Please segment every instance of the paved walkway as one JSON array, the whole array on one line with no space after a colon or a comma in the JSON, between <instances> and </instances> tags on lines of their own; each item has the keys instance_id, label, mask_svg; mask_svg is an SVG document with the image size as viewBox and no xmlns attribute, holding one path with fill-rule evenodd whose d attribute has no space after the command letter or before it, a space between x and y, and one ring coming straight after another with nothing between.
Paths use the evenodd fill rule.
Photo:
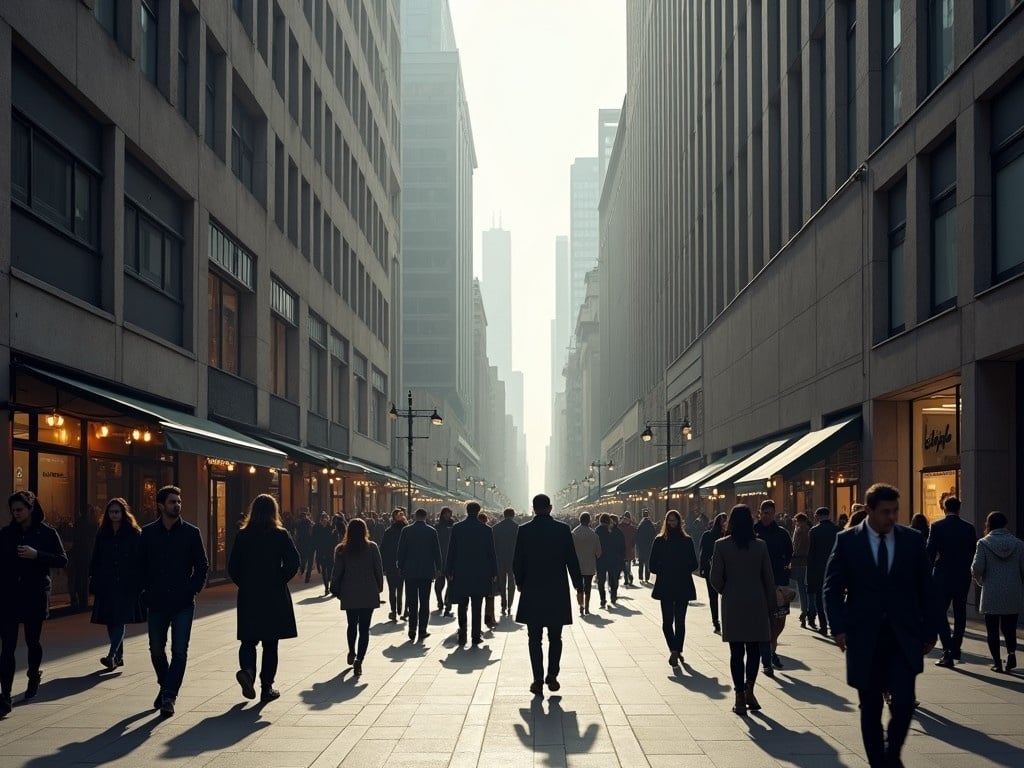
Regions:
<instances>
[{"instance_id":1,"label":"paved walkway","mask_svg":"<svg viewBox=\"0 0 1024 768\"><path fill-rule=\"evenodd\" d=\"M283 698L264 707L242 700L233 677L237 666L232 586L204 591L193 633L188 671L175 716L164 721L150 707L156 690L141 627L130 627L125 668L116 673L97 672L106 634L83 614L51 620L44 629L44 680L38 698L0 723L0 767L33 768L97 765L231 768L352 767L424 768L643 767L864 766L854 694L844 683L841 656L832 643L796 626L787 628L780 651L786 666L774 680L758 677L763 711L743 719L732 714L726 646L712 633L705 603L691 604L683 670L675 672L667 665L658 607L645 587L624 589L619 608L574 624L566 633L561 694L534 698L527 692L530 676L524 628L506 619L477 651L454 648L454 621L432 614L431 636L422 647L408 644L402 623L376 623L362 678L355 681L344 663L343 621L335 600L321 598L319 589L296 583L293 590L301 638L283 643L278 683ZM907 766L1024 766L1024 678L990 673L982 637L972 625L962 665L953 672L929 666L917 686L921 703L905 753ZM14 700L19 701L26 678L19 667Z\"/></svg>"}]
</instances>

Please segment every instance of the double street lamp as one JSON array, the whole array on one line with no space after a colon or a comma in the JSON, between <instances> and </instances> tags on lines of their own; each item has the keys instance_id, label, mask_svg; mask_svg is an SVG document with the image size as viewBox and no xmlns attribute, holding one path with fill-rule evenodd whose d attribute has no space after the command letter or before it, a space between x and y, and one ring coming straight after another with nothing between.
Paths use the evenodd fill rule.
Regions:
<instances>
[{"instance_id":1,"label":"double street lamp","mask_svg":"<svg viewBox=\"0 0 1024 768\"><path fill-rule=\"evenodd\" d=\"M429 439L430 435L414 435L414 420L418 418L429 419L431 424L435 426L443 426L443 419L435 409L416 409L412 407L412 393L409 389L407 396L407 408L399 410L393 402L389 412L389 419L396 420L403 417L406 421L407 426L406 435L398 435L397 439L405 439L407 443L407 508L409 513L413 511L412 500L412 475L413 443L414 439Z\"/></svg>"},{"instance_id":2,"label":"double street lamp","mask_svg":"<svg viewBox=\"0 0 1024 768\"><path fill-rule=\"evenodd\" d=\"M461 473L462 470L461 463L450 463L447 458L442 462L441 460L437 460L435 469L439 473L443 471L445 474L445 489L447 494L450 490L449 485L449 471L451 468L455 468L457 476Z\"/></svg>"},{"instance_id":3,"label":"double street lamp","mask_svg":"<svg viewBox=\"0 0 1024 768\"><path fill-rule=\"evenodd\" d=\"M681 423L673 422L670 410L667 410L665 421L650 421L646 422L645 428L641 435L642 442L650 443L654 437L652 427L665 428L666 442L658 447L666 447L665 514L670 510L670 487L672 483L671 463L672 453L672 437L674 429L678 429L683 442L692 439L692 429L688 415L684 416Z\"/></svg>"},{"instance_id":4,"label":"double street lamp","mask_svg":"<svg viewBox=\"0 0 1024 768\"><path fill-rule=\"evenodd\" d=\"M609 472L613 472L615 468L613 462L610 460L606 462L596 461L592 461L590 465L591 472L596 470L597 474L598 495L600 496L602 486L603 488L601 477L602 468L606 468Z\"/></svg>"}]
</instances>

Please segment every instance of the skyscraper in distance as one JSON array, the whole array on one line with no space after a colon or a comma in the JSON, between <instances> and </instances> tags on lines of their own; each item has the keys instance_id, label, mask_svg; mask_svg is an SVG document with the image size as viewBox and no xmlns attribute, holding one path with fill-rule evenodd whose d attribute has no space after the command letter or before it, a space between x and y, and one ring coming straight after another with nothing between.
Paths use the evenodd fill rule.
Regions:
<instances>
[{"instance_id":1,"label":"skyscraper in distance","mask_svg":"<svg viewBox=\"0 0 1024 768\"><path fill-rule=\"evenodd\" d=\"M599 240L598 222L599 184L599 161L597 157L585 158L576 158L571 168L570 181L570 290L571 300L569 320L569 329L574 328L576 317L585 295L585 274L597 264Z\"/></svg>"},{"instance_id":2,"label":"skyscraper in distance","mask_svg":"<svg viewBox=\"0 0 1024 768\"><path fill-rule=\"evenodd\" d=\"M488 356L497 367L501 379L508 382L512 371L511 358L512 314L511 284L512 274L511 233L498 225L482 232L482 269L481 290L488 321L487 328L487 344Z\"/></svg>"}]
</instances>

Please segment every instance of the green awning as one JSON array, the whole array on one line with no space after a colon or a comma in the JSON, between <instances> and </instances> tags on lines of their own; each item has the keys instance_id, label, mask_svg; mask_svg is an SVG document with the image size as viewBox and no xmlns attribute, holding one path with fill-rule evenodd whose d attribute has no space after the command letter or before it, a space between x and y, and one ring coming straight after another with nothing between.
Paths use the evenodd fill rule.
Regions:
<instances>
[{"instance_id":1,"label":"green awning","mask_svg":"<svg viewBox=\"0 0 1024 768\"><path fill-rule=\"evenodd\" d=\"M781 450L790 441L787 439L780 439L768 443L749 455L744 459L705 479L701 484L699 488L701 495L706 495L712 492L717 488L729 485L737 477L743 476L760 464L766 461Z\"/></svg>"},{"instance_id":2,"label":"green awning","mask_svg":"<svg viewBox=\"0 0 1024 768\"><path fill-rule=\"evenodd\" d=\"M72 378L27 365L21 365L19 369L40 380L76 393L101 405L154 421L159 425L163 433L165 447L170 450L258 466L284 468L287 454L222 425L181 411L126 395Z\"/></svg>"},{"instance_id":3,"label":"green awning","mask_svg":"<svg viewBox=\"0 0 1024 768\"><path fill-rule=\"evenodd\" d=\"M726 456L694 472L671 485L672 490L688 491L701 483L705 479L718 473L745 458L753 451L749 450L740 450Z\"/></svg>"},{"instance_id":4,"label":"green awning","mask_svg":"<svg viewBox=\"0 0 1024 768\"><path fill-rule=\"evenodd\" d=\"M645 490L664 489L666 485L667 474L666 461L661 461L644 469L617 485L615 493L622 494ZM699 457L694 453L672 456L670 464L672 469Z\"/></svg>"},{"instance_id":5,"label":"green awning","mask_svg":"<svg viewBox=\"0 0 1024 768\"><path fill-rule=\"evenodd\" d=\"M338 461L332 457L315 449L302 446L290 442L269 437L260 438L269 445L282 451L292 460L323 466L337 465Z\"/></svg>"}]
</instances>

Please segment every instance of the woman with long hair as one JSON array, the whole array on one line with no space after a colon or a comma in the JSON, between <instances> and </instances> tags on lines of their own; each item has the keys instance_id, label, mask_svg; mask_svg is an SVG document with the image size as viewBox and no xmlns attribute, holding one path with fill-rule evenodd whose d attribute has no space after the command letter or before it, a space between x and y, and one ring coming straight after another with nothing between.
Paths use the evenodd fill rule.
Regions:
<instances>
[{"instance_id":1,"label":"woman with long hair","mask_svg":"<svg viewBox=\"0 0 1024 768\"><path fill-rule=\"evenodd\" d=\"M922 513L918 512L913 515L911 519L910 527L922 534L925 538L927 540L930 530L930 525L926 516Z\"/></svg>"},{"instance_id":2,"label":"woman with long hair","mask_svg":"<svg viewBox=\"0 0 1024 768\"><path fill-rule=\"evenodd\" d=\"M791 578L796 581L800 602L801 610L799 620L802 628L806 628L806 620L814 617L810 610L810 603L807 585L807 577L808 559L810 548L810 524L808 516L804 513L798 513L793 519L792 543L793 551L791 566Z\"/></svg>"},{"instance_id":3,"label":"woman with long hair","mask_svg":"<svg viewBox=\"0 0 1024 768\"><path fill-rule=\"evenodd\" d=\"M384 588L384 575L380 551L376 543L370 540L365 520L357 517L349 521L344 537L336 549L331 591L340 601L342 610L346 610L348 651L347 663L352 666L354 675L360 676L369 641L369 631L373 612L380 604L380 596Z\"/></svg>"},{"instance_id":4,"label":"woman with long hair","mask_svg":"<svg viewBox=\"0 0 1024 768\"><path fill-rule=\"evenodd\" d=\"M730 645L730 666L735 689L734 712L743 716L748 709L757 710L762 708L753 693L760 659L759 644L771 641L771 615L776 609L775 586L770 557L765 543L755 537L752 512L747 505L735 505L728 516L728 535L715 543L712 559L711 582L722 598L722 639Z\"/></svg>"},{"instance_id":5,"label":"woman with long hair","mask_svg":"<svg viewBox=\"0 0 1024 768\"><path fill-rule=\"evenodd\" d=\"M94 596L91 623L106 625L110 645L108 653L99 662L108 670L123 666L123 644L127 624L146 623L146 612L140 600L142 586L141 529L125 498L117 497L108 500L96 537L89 568L89 590Z\"/></svg>"},{"instance_id":6,"label":"woman with long hair","mask_svg":"<svg viewBox=\"0 0 1024 768\"><path fill-rule=\"evenodd\" d=\"M651 596L661 602L662 628L670 652L669 665L675 667L683 661L682 649L685 637L685 619L688 602L697 599L692 574L698 567L698 561L691 538L683 529L682 519L677 509L668 511L663 521L660 533L654 540L650 557L650 571L657 576Z\"/></svg>"},{"instance_id":7,"label":"woman with long hair","mask_svg":"<svg viewBox=\"0 0 1024 768\"><path fill-rule=\"evenodd\" d=\"M262 643L263 653L260 675L261 690L260 699L264 703L279 698L280 692L273 687L279 662L278 649L280 639L297 637L297 629L288 581L299 571L300 556L281 520L276 499L268 494L259 494L254 499L235 539L229 560L228 571L231 578L238 586L237 601L237 638L240 643L238 656L239 669L235 676L246 699L256 699L257 644Z\"/></svg>"},{"instance_id":8,"label":"woman with long hair","mask_svg":"<svg viewBox=\"0 0 1024 768\"><path fill-rule=\"evenodd\" d=\"M719 619L719 594L711 583L710 576L712 558L715 542L726 535L725 529L727 517L726 513L718 513L715 518L710 528L702 534L699 546L699 574L705 581L714 630L716 634L721 634L721 627Z\"/></svg>"},{"instance_id":9,"label":"woman with long hair","mask_svg":"<svg viewBox=\"0 0 1024 768\"><path fill-rule=\"evenodd\" d=\"M980 610L985 616L988 646L993 660L992 670L997 672L1010 671L1016 667L1016 629L1020 607L1024 598L1024 543L1005 528L1008 522L1005 513L995 511L988 514L983 537L978 542L972 568L974 579L981 587ZM1007 657L1004 668L1000 652L1000 630L1005 640Z\"/></svg>"}]
</instances>

